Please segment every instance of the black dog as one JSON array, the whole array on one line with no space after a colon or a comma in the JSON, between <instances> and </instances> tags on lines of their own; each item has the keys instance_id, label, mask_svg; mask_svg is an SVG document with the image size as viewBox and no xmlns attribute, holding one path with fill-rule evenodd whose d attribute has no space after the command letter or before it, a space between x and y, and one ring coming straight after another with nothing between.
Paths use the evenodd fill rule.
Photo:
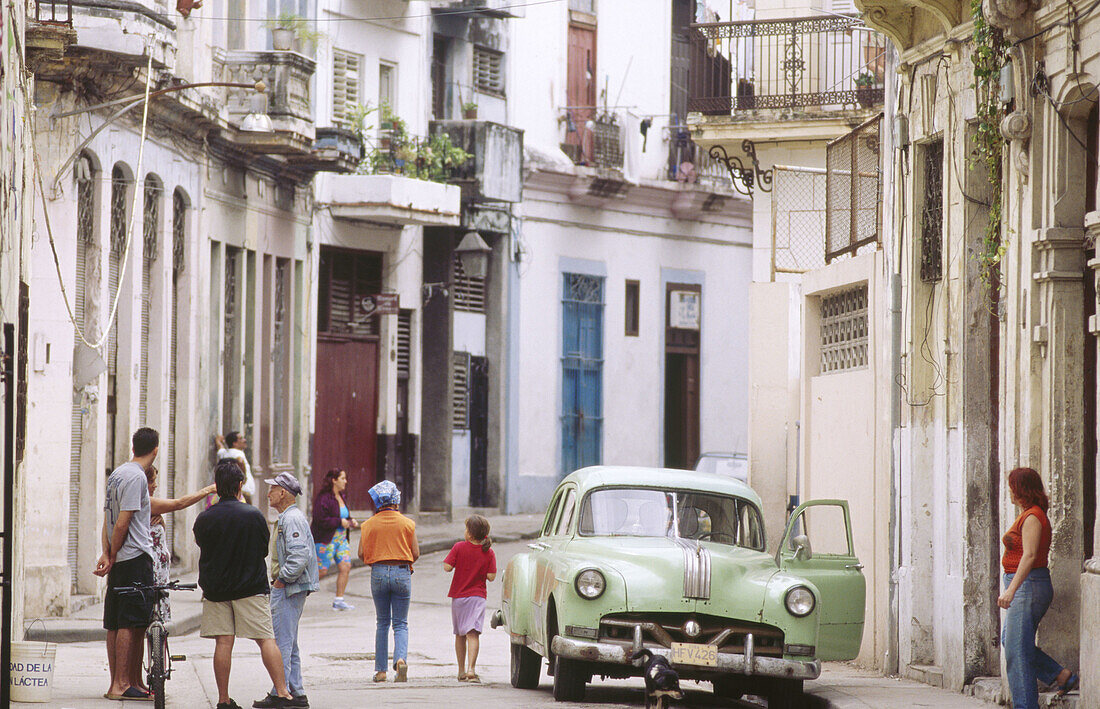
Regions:
<instances>
[{"instance_id":1,"label":"black dog","mask_svg":"<svg viewBox=\"0 0 1100 709\"><path fill-rule=\"evenodd\" d=\"M679 684L679 678L677 673L666 658L660 655L656 655L647 649L643 648L631 656L631 662L636 663L640 660L645 660L645 666L643 674L646 691L646 709L655 706L659 709L667 705L670 699L680 700L684 697Z\"/></svg>"}]
</instances>

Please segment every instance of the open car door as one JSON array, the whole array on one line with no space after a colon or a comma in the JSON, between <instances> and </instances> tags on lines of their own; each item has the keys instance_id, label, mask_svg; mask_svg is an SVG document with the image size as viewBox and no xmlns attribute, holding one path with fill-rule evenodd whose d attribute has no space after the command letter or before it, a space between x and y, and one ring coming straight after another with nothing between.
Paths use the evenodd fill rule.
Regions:
<instances>
[{"instance_id":1,"label":"open car door","mask_svg":"<svg viewBox=\"0 0 1100 709\"><path fill-rule=\"evenodd\" d=\"M862 570L863 566L855 555L848 502L844 500L824 499L808 501L800 505L791 516L777 555L777 562L781 570L807 579L815 585L820 595L818 599L819 631L816 655L820 660L846 660L855 658L859 654L864 624L866 584Z\"/></svg>"}]
</instances>

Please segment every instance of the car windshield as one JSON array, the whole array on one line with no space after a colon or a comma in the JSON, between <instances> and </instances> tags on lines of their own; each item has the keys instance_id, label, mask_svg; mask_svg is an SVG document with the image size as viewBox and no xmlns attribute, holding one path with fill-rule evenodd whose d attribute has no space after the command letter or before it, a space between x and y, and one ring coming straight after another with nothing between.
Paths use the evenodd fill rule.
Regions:
<instances>
[{"instance_id":1,"label":"car windshield","mask_svg":"<svg viewBox=\"0 0 1100 709\"><path fill-rule=\"evenodd\" d=\"M602 536L668 537L707 541L759 550L764 550L764 534L758 508L744 499L711 493L686 490L647 488L603 488L589 493L583 503L578 530L582 536Z\"/></svg>"}]
</instances>

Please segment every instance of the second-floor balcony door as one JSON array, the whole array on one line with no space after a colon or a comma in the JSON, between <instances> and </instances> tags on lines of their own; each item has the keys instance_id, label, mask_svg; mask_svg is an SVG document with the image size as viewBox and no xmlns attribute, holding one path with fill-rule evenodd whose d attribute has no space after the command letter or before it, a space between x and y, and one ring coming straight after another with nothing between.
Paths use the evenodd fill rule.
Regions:
<instances>
[{"instance_id":1,"label":"second-floor balcony door","mask_svg":"<svg viewBox=\"0 0 1100 709\"><path fill-rule=\"evenodd\" d=\"M591 141L585 124L595 116L596 90L596 28L571 23L568 29L567 84L568 129L565 139L566 144L579 146L581 150L591 149Z\"/></svg>"}]
</instances>

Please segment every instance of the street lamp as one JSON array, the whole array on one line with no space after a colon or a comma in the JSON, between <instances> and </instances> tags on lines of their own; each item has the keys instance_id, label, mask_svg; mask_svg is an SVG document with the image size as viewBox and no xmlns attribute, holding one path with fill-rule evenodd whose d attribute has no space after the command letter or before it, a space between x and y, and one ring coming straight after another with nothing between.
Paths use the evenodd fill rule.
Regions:
<instances>
[{"instance_id":1,"label":"street lamp","mask_svg":"<svg viewBox=\"0 0 1100 709\"><path fill-rule=\"evenodd\" d=\"M464 272L467 277L476 278L485 278L488 272L488 262L491 249L476 231L470 231L463 237L456 250Z\"/></svg>"},{"instance_id":2,"label":"street lamp","mask_svg":"<svg viewBox=\"0 0 1100 709\"><path fill-rule=\"evenodd\" d=\"M274 132L272 121L267 114L266 87L262 81L251 83L219 82L202 82L172 86L145 94L125 97L71 111L52 115L51 121L85 113L102 108L122 104L121 108L110 116L81 143L61 166L54 181L54 189L56 190L61 177L85 147L101 132L109 125L129 111L144 104L151 99L169 93L193 88L210 87L223 87L252 89L258 92L250 98L250 112L244 117L239 128L242 132L261 134Z\"/></svg>"}]
</instances>

